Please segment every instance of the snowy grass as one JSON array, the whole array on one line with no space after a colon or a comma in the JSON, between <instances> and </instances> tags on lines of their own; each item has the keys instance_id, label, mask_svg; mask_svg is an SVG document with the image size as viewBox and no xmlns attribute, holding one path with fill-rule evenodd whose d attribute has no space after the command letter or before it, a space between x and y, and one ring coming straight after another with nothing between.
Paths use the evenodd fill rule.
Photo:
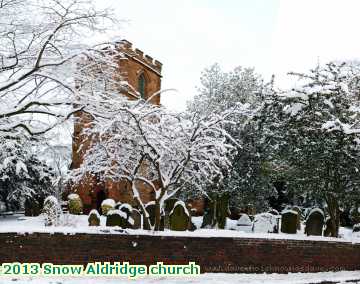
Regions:
<instances>
[{"instance_id":1,"label":"snowy grass","mask_svg":"<svg viewBox=\"0 0 360 284\"><path fill-rule=\"evenodd\" d=\"M317 236L306 236L302 230L295 235L281 233L277 234L244 232L235 230L237 221L228 219L226 230L209 229L198 229L193 232L186 231L184 232L178 232L167 230L160 232L155 232L144 230L120 230L116 227L105 227L106 218L101 215L100 222L100 226L96 227L88 227L88 216L84 215L74 215L66 214L64 220L66 225L54 227L45 227L44 222L42 217L25 217L20 215L10 216L4 218L0 218L0 233L16 233L20 234L33 233L55 233L74 234L78 233L97 234L118 234L141 235L164 236L195 237L201 237L205 238L210 237L247 238L283 239L340 242L360 243L360 234L353 234L351 229L345 228L341 228L340 232L341 238L333 238ZM193 221L198 228L200 227L202 221L202 217L194 217Z\"/></svg>"},{"instance_id":2,"label":"snowy grass","mask_svg":"<svg viewBox=\"0 0 360 284\"><path fill-rule=\"evenodd\" d=\"M26 277L10 278L0 278L0 284L70 284L115 284L122 283L126 284L131 283L139 283L148 284L152 283L189 284L200 284L204 283L209 284L290 284L320 283L327 281L344 283L347 281L359 280L351 283L360 283L360 275L360 271L342 271L338 272L304 273L274 274L236 274L208 273L192 277L150 277L140 278L136 280L129 280L124 277L104 277L92 278L84 277L80 278L70 277L47 277L42 277L30 278Z\"/></svg>"}]
</instances>

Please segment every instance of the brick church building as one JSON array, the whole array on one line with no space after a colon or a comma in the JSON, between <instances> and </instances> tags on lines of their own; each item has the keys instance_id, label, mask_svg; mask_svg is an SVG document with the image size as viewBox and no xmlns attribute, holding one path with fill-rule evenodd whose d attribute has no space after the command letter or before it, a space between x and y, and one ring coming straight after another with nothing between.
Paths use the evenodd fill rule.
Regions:
<instances>
[{"instance_id":1,"label":"brick church building","mask_svg":"<svg viewBox=\"0 0 360 284\"><path fill-rule=\"evenodd\" d=\"M130 42L124 40L118 43L117 47L123 55L117 62L119 73L124 81L126 81L130 87L126 92L118 95L123 95L132 96L132 89L137 91L144 99L151 97L155 93L159 92L161 87L161 77L162 64L158 61L147 55L138 49L134 49ZM102 201L107 198L111 198L116 201L125 202L130 204L134 204L132 193L130 186L127 182L116 182L108 181L102 182L95 177L89 176L80 183L72 186L71 191L80 195L84 205L84 214L88 213L92 209L99 209ZM90 147L87 137L81 134L81 132L90 118L84 113L81 112L77 114L78 118L74 126L73 142L72 147L72 169L79 168L83 160L86 150ZM153 200L154 193L152 189L145 186L147 185L140 185L140 196L144 203ZM156 95L151 99L151 103L158 105L160 104L160 95Z\"/></svg>"}]
</instances>

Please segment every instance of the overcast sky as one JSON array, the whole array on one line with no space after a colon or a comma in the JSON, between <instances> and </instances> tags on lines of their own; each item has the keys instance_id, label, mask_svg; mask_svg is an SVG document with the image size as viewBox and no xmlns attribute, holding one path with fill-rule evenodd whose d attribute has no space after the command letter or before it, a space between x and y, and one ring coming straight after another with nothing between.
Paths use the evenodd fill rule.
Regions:
<instances>
[{"instance_id":1,"label":"overcast sky","mask_svg":"<svg viewBox=\"0 0 360 284\"><path fill-rule=\"evenodd\" d=\"M277 76L278 85L287 86L289 82L285 74L289 71L303 71L312 67L318 62L323 63L329 60L357 59L360 55L360 38L359 34L360 22L360 0L183 0L179 1L169 0L99 0L100 6L111 5L114 9L114 13L120 18L128 21L115 34L132 42L137 47L163 63L163 72L162 89L174 89L178 91L166 93L162 96L162 103L172 108L180 110L184 109L186 101L196 94L195 86L199 86L199 78L202 70L217 61L227 72L236 66L253 67L268 80L273 73Z\"/></svg>"}]
</instances>

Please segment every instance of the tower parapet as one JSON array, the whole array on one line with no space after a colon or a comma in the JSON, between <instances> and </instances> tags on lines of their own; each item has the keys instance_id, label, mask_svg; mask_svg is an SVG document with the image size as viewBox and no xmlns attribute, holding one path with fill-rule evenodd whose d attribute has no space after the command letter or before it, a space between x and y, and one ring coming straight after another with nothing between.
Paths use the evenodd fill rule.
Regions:
<instances>
[{"instance_id":1,"label":"tower parapet","mask_svg":"<svg viewBox=\"0 0 360 284\"><path fill-rule=\"evenodd\" d=\"M160 74L161 74L162 68L162 64L161 62L146 54L141 50L133 47L132 43L126 40L122 40L118 42L118 48L125 54L135 59L153 69Z\"/></svg>"}]
</instances>

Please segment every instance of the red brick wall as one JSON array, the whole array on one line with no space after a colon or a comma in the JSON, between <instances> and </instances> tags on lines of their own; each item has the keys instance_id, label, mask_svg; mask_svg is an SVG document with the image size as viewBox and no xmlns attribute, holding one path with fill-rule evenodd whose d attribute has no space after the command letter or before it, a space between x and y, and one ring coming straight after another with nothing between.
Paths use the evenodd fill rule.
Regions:
<instances>
[{"instance_id":1,"label":"red brick wall","mask_svg":"<svg viewBox=\"0 0 360 284\"><path fill-rule=\"evenodd\" d=\"M0 262L51 262L55 264L86 264L90 262L101 261L120 262L127 261L133 264L143 264L150 265L160 261L166 264L183 264L193 261L200 265L202 272L277 272L281 273L288 272L308 272L334 270L360 270L360 244L356 244L337 242L321 242L311 241L226 238L167 237L116 235L100 235L80 234L74 235L52 234L36 234L28 235L0 234L0 241L2 245L0 249Z\"/></svg>"}]
</instances>

